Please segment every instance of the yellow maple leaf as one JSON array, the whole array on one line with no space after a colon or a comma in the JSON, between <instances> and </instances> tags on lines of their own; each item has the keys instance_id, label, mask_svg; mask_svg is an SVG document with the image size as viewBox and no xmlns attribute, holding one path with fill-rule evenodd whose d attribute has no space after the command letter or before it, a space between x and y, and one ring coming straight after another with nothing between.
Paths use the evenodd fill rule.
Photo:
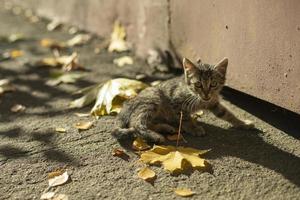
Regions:
<instances>
[{"instance_id":1,"label":"yellow maple leaf","mask_svg":"<svg viewBox=\"0 0 300 200\"><path fill-rule=\"evenodd\" d=\"M121 25L117 20L114 24L113 33L112 31L110 43L108 47L108 51L111 52L115 51L117 52L121 52L129 50L129 44L125 41L126 37L126 34L125 27Z\"/></svg>"},{"instance_id":2,"label":"yellow maple leaf","mask_svg":"<svg viewBox=\"0 0 300 200\"><path fill-rule=\"evenodd\" d=\"M185 147L164 146L153 145L155 146L150 150L142 153L141 156L140 160L145 163L150 164L162 164L164 167L164 169L172 173L174 173L187 170L189 168L197 169L206 167L206 161L198 156L201 155L209 151L210 150L198 150L193 148Z\"/></svg>"}]
</instances>

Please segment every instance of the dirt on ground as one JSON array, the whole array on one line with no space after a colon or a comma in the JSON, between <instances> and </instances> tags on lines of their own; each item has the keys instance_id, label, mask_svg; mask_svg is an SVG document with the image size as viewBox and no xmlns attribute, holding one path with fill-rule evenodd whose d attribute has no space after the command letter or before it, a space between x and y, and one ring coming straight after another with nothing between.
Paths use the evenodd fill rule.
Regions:
<instances>
[{"instance_id":1,"label":"dirt on ground","mask_svg":"<svg viewBox=\"0 0 300 200\"><path fill-rule=\"evenodd\" d=\"M120 68L114 65L112 60L120 55L101 51L99 55L94 53L94 48L104 40L95 37L89 44L80 47L74 48L80 56L80 62L90 70L84 78L74 84L62 84L58 86L49 86L45 84L49 76L49 68L39 68L27 64L40 58L52 55L51 51L38 45L38 41L43 38L51 38L64 41L72 37L68 32L66 26L59 30L51 32L47 31L45 21L31 23L22 15L14 15L9 11L0 8L0 35L8 35L14 33L22 33L30 39L14 43L7 43L1 42L0 47L1 52L11 49L19 49L24 51L25 55L17 59L0 62L0 79L10 79L18 91L3 94L0 99L0 199L39 199L42 193L48 187L47 174L59 168L66 168L72 180L65 184L56 188L57 193L66 194L71 199L182 199L174 194L173 189L182 187L188 188L197 193L189 199L300 199L300 141L264 122L230 103L224 102L239 118L253 120L258 130L246 131L232 129L229 124L214 117L206 111L202 117L208 135L201 138L185 135L186 142L181 145L202 149L212 149L209 153L204 156L212 166L212 171L195 171L189 174L183 174L176 176L171 175L160 167L150 167L157 173L157 178L152 185L138 178L137 173L141 166L138 162L139 157L131 152L129 161L112 156L112 149L121 147L111 134L115 117L111 116L102 117L97 120L90 118L79 118L73 113L89 111L90 107L82 109L69 109L68 104L75 98L72 93L84 87L117 77L135 78L137 74L148 74L146 81L166 78L170 75L159 74L151 75L150 70L144 63L138 60L131 66ZM94 120L94 125L91 129L80 132L74 127L75 123L86 120ZM14 113L9 110L16 103L25 105L27 109L20 113ZM54 131L57 126L67 129L66 133L58 133Z\"/></svg>"}]
</instances>

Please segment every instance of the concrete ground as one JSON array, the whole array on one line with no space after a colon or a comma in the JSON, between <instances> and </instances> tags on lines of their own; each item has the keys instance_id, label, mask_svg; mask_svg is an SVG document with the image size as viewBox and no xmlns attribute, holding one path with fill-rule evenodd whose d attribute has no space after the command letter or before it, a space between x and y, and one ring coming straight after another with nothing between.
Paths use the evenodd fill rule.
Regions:
<instances>
[{"instance_id":1,"label":"concrete ground","mask_svg":"<svg viewBox=\"0 0 300 200\"><path fill-rule=\"evenodd\" d=\"M75 112L84 112L91 108L77 109L67 109L68 103L75 97L71 94L80 88L116 77L128 77L132 78L141 73L148 73L149 69L142 62L138 61L132 66L119 68L112 64L112 59L119 56L102 51L99 55L94 54L94 47L102 41L96 38L89 44L75 49L79 53L82 64L92 71L85 78L73 85L62 85L55 87L45 85L49 72L49 68L38 68L24 64L29 61L33 61L39 58L51 55L50 51L38 46L38 40L47 37L63 40L71 38L65 29L52 32L46 31L46 22L29 23L23 15L16 16L0 8L0 36L20 32L29 37L29 40L12 44L0 43L0 51L11 49L22 49L26 55L15 60L0 62L0 79L6 78L11 80L17 87L17 91L3 95L0 100L0 199L39 199L41 194L47 187L47 173L62 167L67 168L72 180L67 184L57 187L57 192L68 195L70 199L182 199L174 194L173 189L179 187L188 187L197 193L190 199L300 199L300 141L277 129L230 103L225 103L241 118L253 120L258 130L254 131L243 131L231 129L230 125L213 117L208 113L204 114L203 119L208 135L202 138L195 138L191 136L185 136L188 142L182 145L203 149L213 149L205 157L211 164L213 169L212 173L196 171L188 175L172 176L159 167L151 167L157 174L157 178L152 185L138 178L137 172L141 165L137 163L138 156L130 152L130 161L125 161L112 155L112 150L120 145L110 136L114 117L107 116L95 121L94 127L86 131L78 132L73 126L76 122L85 120L74 115ZM24 105L28 108L22 113L13 113L9 110L16 102ZM67 133L57 133L53 130L57 127L63 127L67 129ZM158 74L147 79L167 78L167 76Z\"/></svg>"}]
</instances>

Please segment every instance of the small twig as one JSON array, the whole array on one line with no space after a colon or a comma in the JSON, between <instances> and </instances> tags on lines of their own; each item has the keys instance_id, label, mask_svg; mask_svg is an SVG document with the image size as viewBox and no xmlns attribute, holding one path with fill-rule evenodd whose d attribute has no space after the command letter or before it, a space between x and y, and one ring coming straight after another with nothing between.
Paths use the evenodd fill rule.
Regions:
<instances>
[{"instance_id":1,"label":"small twig","mask_svg":"<svg viewBox=\"0 0 300 200\"><path fill-rule=\"evenodd\" d=\"M178 146L178 145L181 133L182 123L183 114L181 110L180 113L180 118L178 131L177 138L176 149Z\"/></svg>"}]
</instances>

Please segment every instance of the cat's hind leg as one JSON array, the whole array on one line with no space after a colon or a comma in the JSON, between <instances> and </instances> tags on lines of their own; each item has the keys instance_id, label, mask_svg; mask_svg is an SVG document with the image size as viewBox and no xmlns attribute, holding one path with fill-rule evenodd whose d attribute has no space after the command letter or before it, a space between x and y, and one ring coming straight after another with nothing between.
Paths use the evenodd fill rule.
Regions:
<instances>
[{"instance_id":1,"label":"cat's hind leg","mask_svg":"<svg viewBox=\"0 0 300 200\"><path fill-rule=\"evenodd\" d=\"M151 130L153 130L160 133L165 134L173 134L177 133L177 129L170 125L165 123L161 123L159 124L155 124L151 126Z\"/></svg>"}]
</instances>

